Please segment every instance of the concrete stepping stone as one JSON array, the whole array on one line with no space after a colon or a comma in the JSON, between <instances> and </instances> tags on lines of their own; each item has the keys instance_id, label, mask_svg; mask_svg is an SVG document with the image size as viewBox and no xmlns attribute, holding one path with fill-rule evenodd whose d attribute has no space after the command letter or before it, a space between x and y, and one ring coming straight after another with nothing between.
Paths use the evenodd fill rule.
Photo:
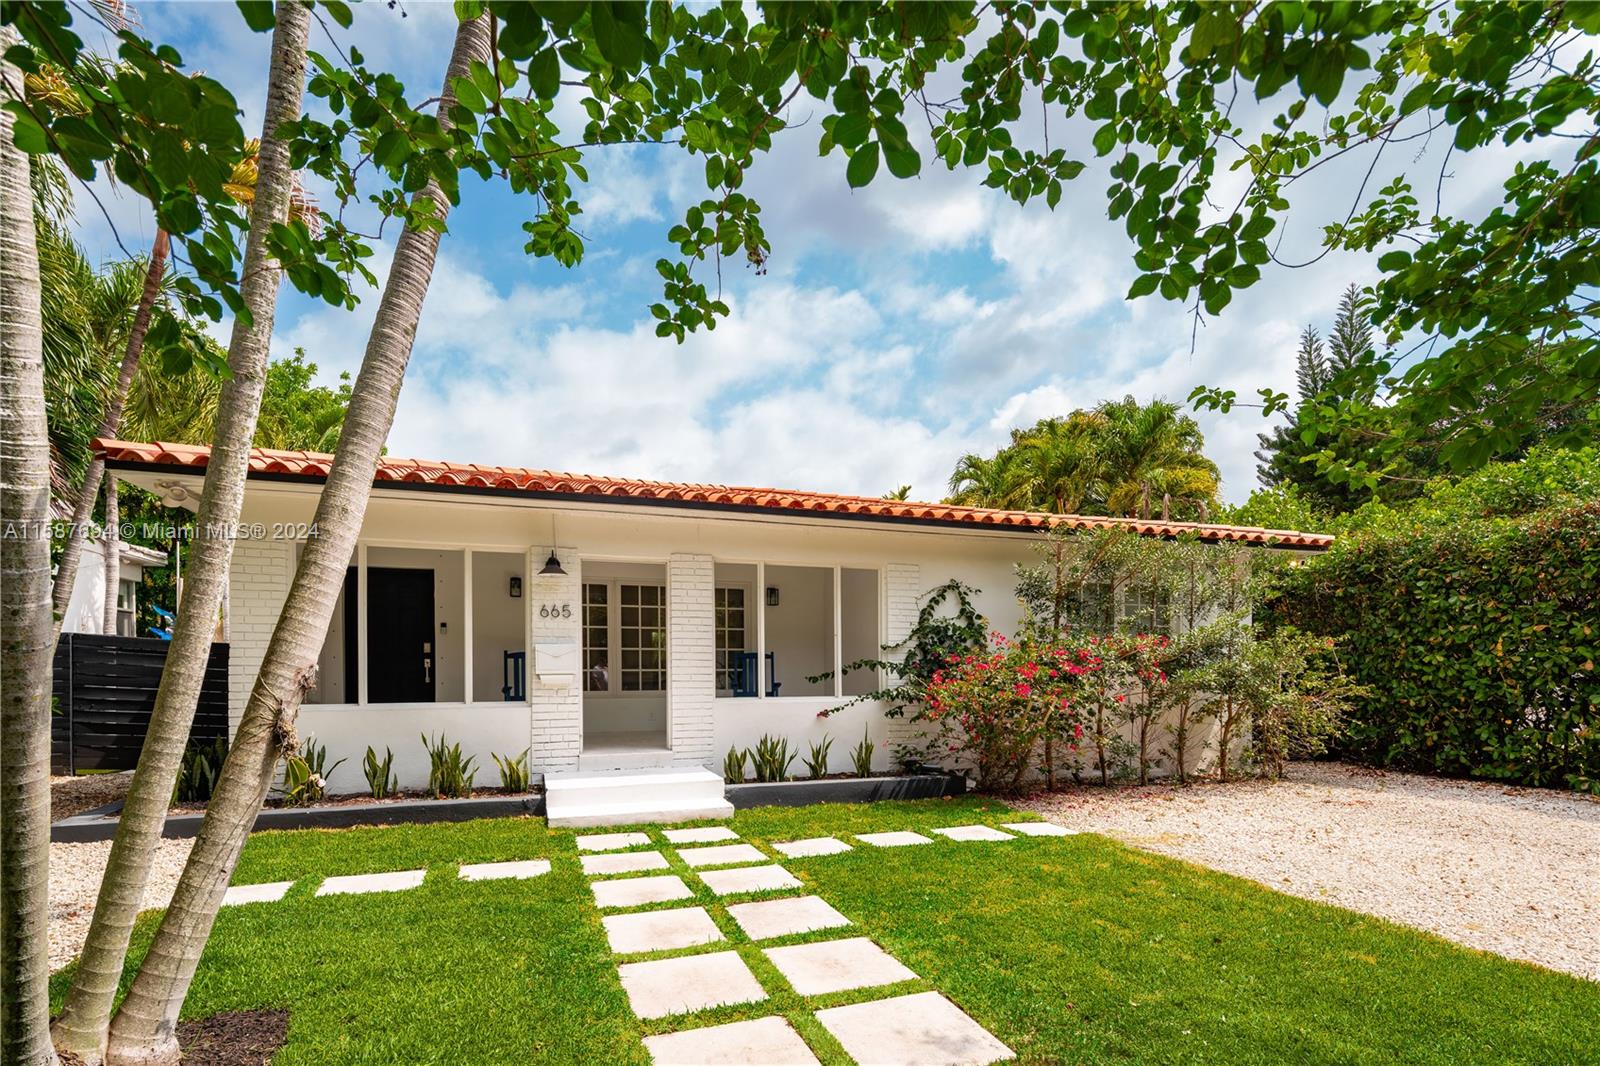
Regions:
<instances>
[{"instance_id":1,"label":"concrete stepping stone","mask_svg":"<svg viewBox=\"0 0 1600 1066\"><path fill-rule=\"evenodd\" d=\"M1080 834L1079 830L1071 829L1043 821L1032 822L1014 823L1003 824L1003 828L1028 836L1037 837L1060 837Z\"/></svg>"},{"instance_id":2,"label":"concrete stepping stone","mask_svg":"<svg viewBox=\"0 0 1600 1066\"><path fill-rule=\"evenodd\" d=\"M911 831L894 831L888 832L861 834L857 834L857 839L865 843L878 847L890 847L926 844L933 843L930 838Z\"/></svg>"},{"instance_id":3,"label":"concrete stepping stone","mask_svg":"<svg viewBox=\"0 0 1600 1066\"><path fill-rule=\"evenodd\" d=\"M738 835L728 827L722 826L663 830L663 837L672 844L707 843L740 839Z\"/></svg>"},{"instance_id":4,"label":"concrete stepping stone","mask_svg":"<svg viewBox=\"0 0 1600 1066\"><path fill-rule=\"evenodd\" d=\"M328 877L319 886L314 895L321 896L340 894L362 894L400 891L417 887L423 883L426 870L414 870Z\"/></svg>"},{"instance_id":5,"label":"concrete stepping stone","mask_svg":"<svg viewBox=\"0 0 1600 1066\"><path fill-rule=\"evenodd\" d=\"M727 910L747 936L758 941L794 934L851 925L850 921L825 901L815 896L799 897L728 905Z\"/></svg>"},{"instance_id":6,"label":"concrete stepping stone","mask_svg":"<svg viewBox=\"0 0 1600 1066\"><path fill-rule=\"evenodd\" d=\"M281 900L294 883L293 881L252 884L229 886L220 905L225 906L264 902L275 902Z\"/></svg>"},{"instance_id":7,"label":"concrete stepping stone","mask_svg":"<svg viewBox=\"0 0 1600 1066\"><path fill-rule=\"evenodd\" d=\"M640 1019L651 1019L721 1006L761 1001L767 994L737 952L725 951L670 959L630 963L619 966L619 977L634 1012Z\"/></svg>"},{"instance_id":8,"label":"concrete stepping stone","mask_svg":"<svg viewBox=\"0 0 1600 1066\"><path fill-rule=\"evenodd\" d=\"M753 846L746 843L679 849L678 854L691 868L715 866L770 862L769 857Z\"/></svg>"},{"instance_id":9,"label":"concrete stepping stone","mask_svg":"<svg viewBox=\"0 0 1600 1066\"><path fill-rule=\"evenodd\" d=\"M618 955L668 950L694 946L724 940L724 936L707 911L700 906L667 910L608 916L602 919L612 951Z\"/></svg>"},{"instance_id":10,"label":"concrete stepping stone","mask_svg":"<svg viewBox=\"0 0 1600 1066\"><path fill-rule=\"evenodd\" d=\"M644 1045L655 1066L745 1066L756 1062L768 1066L815 1066L819 1062L804 1041L785 1019L777 1016L687 1030L645 1038Z\"/></svg>"},{"instance_id":11,"label":"concrete stepping stone","mask_svg":"<svg viewBox=\"0 0 1600 1066\"><path fill-rule=\"evenodd\" d=\"M511 861L462 865L459 869L459 875L462 880L473 881L481 881L503 879L526 879L541 876L550 872L551 864L546 858L520 861Z\"/></svg>"},{"instance_id":12,"label":"concrete stepping stone","mask_svg":"<svg viewBox=\"0 0 1600 1066\"><path fill-rule=\"evenodd\" d=\"M663 855L656 850L646 852L625 852L613 854L586 855L580 856L580 863L584 874L592 876L625 873L657 869L668 869L669 864Z\"/></svg>"},{"instance_id":13,"label":"concrete stepping stone","mask_svg":"<svg viewBox=\"0 0 1600 1066\"><path fill-rule=\"evenodd\" d=\"M639 906L652 903L691 898L694 892L676 875L660 876L596 881L591 883L597 906L603 909Z\"/></svg>"},{"instance_id":14,"label":"concrete stepping stone","mask_svg":"<svg viewBox=\"0 0 1600 1066\"><path fill-rule=\"evenodd\" d=\"M718 896L796 888L803 887L802 882L778 864L753 867L742 867L701 872L698 876Z\"/></svg>"},{"instance_id":15,"label":"concrete stepping stone","mask_svg":"<svg viewBox=\"0 0 1600 1066\"><path fill-rule=\"evenodd\" d=\"M650 843L648 835L641 832L615 833L580 835L575 838L576 847L581 851L611 851Z\"/></svg>"},{"instance_id":16,"label":"concrete stepping stone","mask_svg":"<svg viewBox=\"0 0 1600 1066\"><path fill-rule=\"evenodd\" d=\"M973 825L934 828L933 832L953 840L964 841L1003 841L1015 839L1012 835L986 825Z\"/></svg>"},{"instance_id":17,"label":"concrete stepping stone","mask_svg":"<svg viewBox=\"0 0 1600 1066\"><path fill-rule=\"evenodd\" d=\"M850 938L766 949L765 954L799 995L818 995L852 989L884 985L915 979L917 975L867 938Z\"/></svg>"},{"instance_id":18,"label":"concrete stepping stone","mask_svg":"<svg viewBox=\"0 0 1600 1066\"><path fill-rule=\"evenodd\" d=\"M833 837L817 837L788 842L774 843L773 847L788 858L837 854L853 850L850 845Z\"/></svg>"},{"instance_id":19,"label":"concrete stepping stone","mask_svg":"<svg viewBox=\"0 0 1600 1066\"><path fill-rule=\"evenodd\" d=\"M985 1064L1013 1058L1015 1053L938 992L926 992L816 1011L815 1017L839 1042L854 1061L882 1066L931 1066L935 1064Z\"/></svg>"}]
</instances>

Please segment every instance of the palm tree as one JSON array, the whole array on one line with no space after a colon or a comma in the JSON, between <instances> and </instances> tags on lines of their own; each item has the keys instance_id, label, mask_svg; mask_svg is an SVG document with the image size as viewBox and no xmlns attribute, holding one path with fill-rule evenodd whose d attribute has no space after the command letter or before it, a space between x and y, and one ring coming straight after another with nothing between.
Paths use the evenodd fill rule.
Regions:
<instances>
[{"instance_id":1,"label":"palm tree","mask_svg":"<svg viewBox=\"0 0 1600 1066\"><path fill-rule=\"evenodd\" d=\"M990 459L971 453L962 457L949 481L950 495L947 502L969 506L1024 509L1032 507L1028 484L1028 474L1014 448L1003 448Z\"/></svg>"},{"instance_id":2,"label":"palm tree","mask_svg":"<svg viewBox=\"0 0 1600 1066\"><path fill-rule=\"evenodd\" d=\"M904 501L908 500L911 489L911 485L907 484L902 484L892 491L884 494L882 498L886 500L895 501Z\"/></svg>"},{"instance_id":3,"label":"palm tree","mask_svg":"<svg viewBox=\"0 0 1600 1066\"><path fill-rule=\"evenodd\" d=\"M1204 437L1197 423L1171 402L1157 399L1143 405L1130 395L1121 400L1104 402L1096 410L1106 421L1103 440L1104 488L1100 501L1107 514L1150 517L1153 508L1160 506L1163 517L1202 517L1214 507L1219 483L1218 467L1203 454Z\"/></svg>"},{"instance_id":4,"label":"palm tree","mask_svg":"<svg viewBox=\"0 0 1600 1066\"><path fill-rule=\"evenodd\" d=\"M1044 419L1014 443L1020 464L1027 472L1028 495L1035 506L1056 513L1075 513L1081 511L1103 481L1105 467L1103 444L1107 427L1105 418L1098 412L1077 411L1064 418Z\"/></svg>"}]
</instances>

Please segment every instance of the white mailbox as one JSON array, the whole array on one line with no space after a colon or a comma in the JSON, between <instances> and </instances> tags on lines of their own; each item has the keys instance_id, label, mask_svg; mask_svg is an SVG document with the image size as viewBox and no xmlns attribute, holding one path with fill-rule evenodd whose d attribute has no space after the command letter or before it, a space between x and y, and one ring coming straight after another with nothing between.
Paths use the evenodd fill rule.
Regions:
<instances>
[{"instance_id":1,"label":"white mailbox","mask_svg":"<svg viewBox=\"0 0 1600 1066\"><path fill-rule=\"evenodd\" d=\"M550 641L535 643L533 672L541 685L552 687L567 687L573 685L577 671L578 654L576 645L569 641Z\"/></svg>"}]
</instances>

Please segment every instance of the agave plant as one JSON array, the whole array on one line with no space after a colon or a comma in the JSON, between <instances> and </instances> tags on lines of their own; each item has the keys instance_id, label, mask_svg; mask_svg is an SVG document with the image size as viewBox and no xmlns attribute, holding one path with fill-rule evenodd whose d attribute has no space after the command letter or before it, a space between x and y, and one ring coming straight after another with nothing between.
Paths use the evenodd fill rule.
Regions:
<instances>
[{"instance_id":1,"label":"agave plant","mask_svg":"<svg viewBox=\"0 0 1600 1066\"><path fill-rule=\"evenodd\" d=\"M749 753L757 782L773 782L786 780L789 776L789 769L798 753L790 750L787 739L780 739L764 734Z\"/></svg>"},{"instance_id":2,"label":"agave plant","mask_svg":"<svg viewBox=\"0 0 1600 1066\"><path fill-rule=\"evenodd\" d=\"M725 757L723 772L725 782L737 784L744 782L746 775L746 766L749 756L749 752L733 745L729 750Z\"/></svg>"},{"instance_id":3,"label":"agave plant","mask_svg":"<svg viewBox=\"0 0 1600 1066\"><path fill-rule=\"evenodd\" d=\"M392 771L393 755L392 750L386 747L384 758L379 761L373 748L369 746L366 751L363 769L372 797L376 799L384 799L398 792L398 781Z\"/></svg>"},{"instance_id":4,"label":"agave plant","mask_svg":"<svg viewBox=\"0 0 1600 1066\"><path fill-rule=\"evenodd\" d=\"M810 778L819 779L826 776L828 769L828 763L832 740L831 736L825 736L821 741L811 743L809 755L803 760Z\"/></svg>"},{"instance_id":5,"label":"agave plant","mask_svg":"<svg viewBox=\"0 0 1600 1066\"><path fill-rule=\"evenodd\" d=\"M520 756L513 757L509 755L503 756L492 753L491 756L499 769L503 790L509 793L523 793L528 790L529 780L528 761L531 749L525 749Z\"/></svg>"},{"instance_id":6,"label":"agave plant","mask_svg":"<svg viewBox=\"0 0 1600 1066\"><path fill-rule=\"evenodd\" d=\"M868 731L864 730L862 741L852 750L851 758L856 776L865 777L871 776L872 772L871 764L875 746L869 739Z\"/></svg>"},{"instance_id":7,"label":"agave plant","mask_svg":"<svg viewBox=\"0 0 1600 1066\"><path fill-rule=\"evenodd\" d=\"M461 798L471 793L476 771L476 757L465 757L460 744L449 744L442 732L433 742L425 734L421 734L422 741L429 755L430 760L429 791L438 798Z\"/></svg>"}]
</instances>

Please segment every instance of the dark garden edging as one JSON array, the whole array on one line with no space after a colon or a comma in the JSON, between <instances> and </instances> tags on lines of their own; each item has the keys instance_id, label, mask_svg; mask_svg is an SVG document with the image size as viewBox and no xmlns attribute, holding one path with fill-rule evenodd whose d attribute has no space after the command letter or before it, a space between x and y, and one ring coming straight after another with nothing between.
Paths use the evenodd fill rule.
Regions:
<instances>
[{"instance_id":1,"label":"dark garden edging","mask_svg":"<svg viewBox=\"0 0 1600 1066\"><path fill-rule=\"evenodd\" d=\"M271 830L437 823L545 814L545 797L541 794L513 796L405 800L304 808L264 808L258 815L252 830ZM794 807L826 802L845 803L938 798L966 794L968 781L959 774L921 773L912 775L737 784L726 786L726 796L737 810L769 805ZM115 835L121 802L101 807L55 823L51 831L51 842L79 843L109 840ZM204 813L199 811L168 815L162 836L173 839L191 838L198 832Z\"/></svg>"},{"instance_id":2,"label":"dark garden edging","mask_svg":"<svg viewBox=\"0 0 1600 1066\"><path fill-rule=\"evenodd\" d=\"M793 807L827 802L842 803L924 799L964 795L967 790L967 780L961 775L939 773L921 773L912 775L731 784L726 787L726 797L737 810L770 805Z\"/></svg>"}]
</instances>

